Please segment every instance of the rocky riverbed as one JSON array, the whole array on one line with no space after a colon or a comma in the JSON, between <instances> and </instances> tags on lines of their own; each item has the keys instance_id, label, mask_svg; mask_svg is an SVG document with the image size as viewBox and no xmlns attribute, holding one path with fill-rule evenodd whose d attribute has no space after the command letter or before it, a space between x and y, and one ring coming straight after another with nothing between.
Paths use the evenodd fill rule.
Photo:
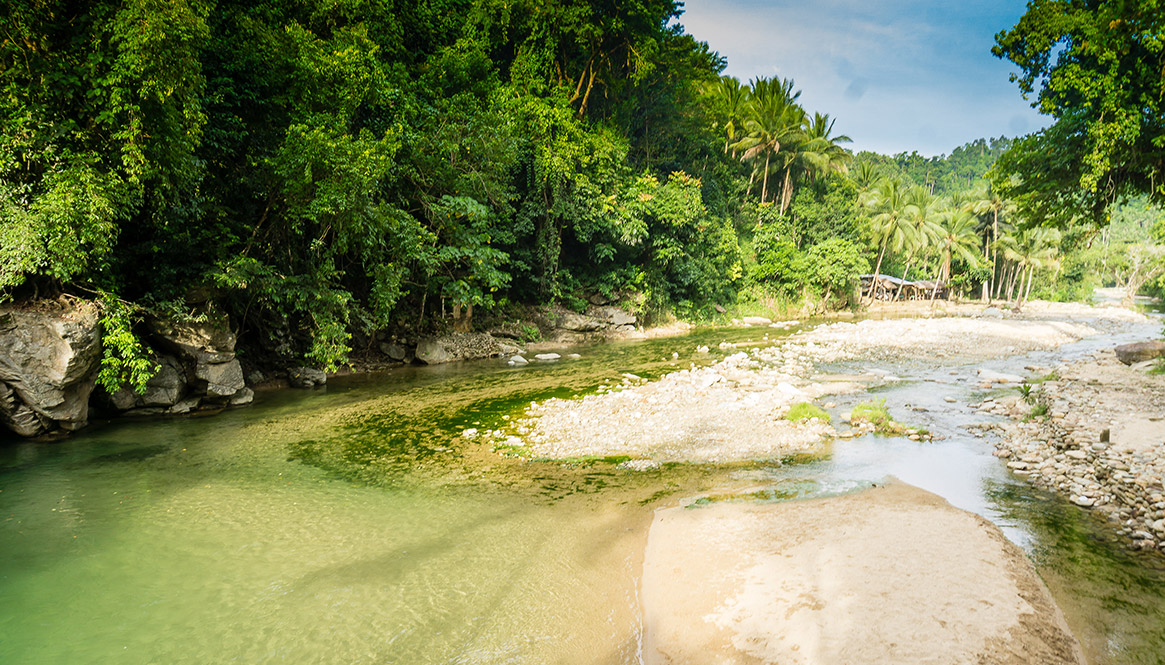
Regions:
<instances>
[{"instance_id":1,"label":"rocky riverbed","mask_svg":"<svg viewBox=\"0 0 1165 665\"><path fill-rule=\"evenodd\" d=\"M994 427L1001 433L996 455L1006 459L1014 474L1026 476L1034 485L1063 494L1078 506L1098 512L1118 524L1118 531L1134 549L1165 549L1165 425L1165 377L1119 363L1113 350L1104 350L1090 358L1054 368L1052 379L1035 385L1028 404L1012 399L1010 407L1003 407L1012 420ZM1002 407L995 402L978 405L981 410L999 413Z\"/></svg>"},{"instance_id":2,"label":"rocky riverbed","mask_svg":"<svg viewBox=\"0 0 1165 665\"><path fill-rule=\"evenodd\" d=\"M795 452L818 452L827 439L854 433L814 419L793 422L784 418L798 402L821 402L827 396L861 391L896 379L884 372L870 371L851 376L818 372L819 364L859 359L879 362L906 358L931 359L946 363L969 362L1051 348L1145 320L1144 316L1124 308L1030 302L1021 316L991 308L963 306L954 316L827 323L788 337L769 337L760 326L755 342L747 345L721 344L731 355L710 366L678 370L651 382L631 374L581 399L555 399L532 404L525 415L504 438L509 446L525 446L537 458L560 458L630 456L633 468L645 468L664 462L718 462L777 458Z\"/></svg>"}]
</instances>

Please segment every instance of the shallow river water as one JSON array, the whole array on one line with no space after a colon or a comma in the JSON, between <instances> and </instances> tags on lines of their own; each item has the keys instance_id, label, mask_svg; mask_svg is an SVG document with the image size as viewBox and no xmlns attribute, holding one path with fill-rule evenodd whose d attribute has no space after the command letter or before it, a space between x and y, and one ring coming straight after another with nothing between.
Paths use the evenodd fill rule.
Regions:
<instances>
[{"instance_id":1,"label":"shallow river water","mask_svg":"<svg viewBox=\"0 0 1165 665\"><path fill-rule=\"evenodd\" d=\"M334 379L324 391L265 393L251 407L208 417L104 424L58 444L0 441L0 663L51 664L114 663L639 663L641 639L638 574L647 527L654 508L726 500L787 500L849 492L895 476L993 520L1032 557L1094 663L1165 663L1165 573L1158 558L1127 555L1086 512L1011 477L987 442L962 427L987 418L965 408L982 397L971 378L976 367L914 358L876 368L902 379L877 392L897 419L947 437L931 444L871 436L836 442L821 456L722 466L672 465L648 472L623 471L603 460L578 460L568 465L503 457L479 439L459 437L463 429L499 427L533 401L588 392L628 371L646 377L724 356L695 354L697 344L762 342L763 330L706 330L681 338L601 345L577 349L583 358L516 368L492 361L400 370L386 375ZM1125 340L1109 336L1085 340L1054 353L1012 357L989 364L1012 372L1028 364L1047 365ZM861 364L841 364L822 371L865 371ZM838 415L862 396L838 399Z\"/></svg>"}]
</instances>

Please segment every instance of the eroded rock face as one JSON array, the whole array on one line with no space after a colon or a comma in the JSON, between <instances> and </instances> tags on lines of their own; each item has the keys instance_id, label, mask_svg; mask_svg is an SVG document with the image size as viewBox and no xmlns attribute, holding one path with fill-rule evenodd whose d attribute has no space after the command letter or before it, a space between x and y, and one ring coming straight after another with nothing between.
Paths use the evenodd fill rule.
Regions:
<instances>
[{"instance_id":1,"label":"eroded rock face","mask_svg":"<svg viewBox=\"0 0 1165 665\"><path fill-rule=\"evenodd\" d=\"M22 436L37 436L57 428L73 431L84 426L88 418L88 401L94 387L101 353L97 309L90 304L84 304L0 312L0 401L0 420L11 430Z\"/></svg>"}]
</instances>

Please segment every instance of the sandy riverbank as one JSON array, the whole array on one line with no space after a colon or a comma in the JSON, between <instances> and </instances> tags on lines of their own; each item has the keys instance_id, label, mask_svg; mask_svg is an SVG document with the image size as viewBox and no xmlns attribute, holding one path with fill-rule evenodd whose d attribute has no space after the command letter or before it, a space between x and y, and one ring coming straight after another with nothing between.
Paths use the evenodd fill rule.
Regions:
<instances>
[{"instance_id":1,"label":"sandy riverbank","mask_svg":"<svg viewBox=\"0 0 1165 665\"><path fill-rule=\"evenodd\" d=\"M986 520L954 508L940 498L908 485L896 484L842 497L775 504L716 504L699 508L675 508L658 511L650 532L644 563L645 663L673 665L900 663L971 664L1084 663L1082 653L1059 611L1023 553Z\"/></svg>"}]
</instances>

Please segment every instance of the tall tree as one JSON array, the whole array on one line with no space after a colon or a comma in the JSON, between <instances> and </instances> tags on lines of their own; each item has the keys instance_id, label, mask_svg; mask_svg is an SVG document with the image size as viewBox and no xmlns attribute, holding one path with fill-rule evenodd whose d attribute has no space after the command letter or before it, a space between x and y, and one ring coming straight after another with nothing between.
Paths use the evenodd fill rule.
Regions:
<instances>
[{"instance_id":1,"label":"tall tree","mask_svg":"<svg viewBox=\"0 0 1165 665\"><path fill-rule=\"evenodd\" d=\"M1165 199L1165 84L1161 72L1165 54L1165 3L1161 0L1029 0L1026 13L1012 29L999 33L992 53L1015 63L1021 72L1012 76L1025 96L1036 94L1035 107L1055 120L1053 126L1016 142L998 161L995 180L1002 194L1017 201L1025 217L1036 223L1051 222L1063 226L1077 218L1102 226L1108 222L1108 208L1123 196L1144 192L1159 202Z\"/></svg>"}]
</instances>

